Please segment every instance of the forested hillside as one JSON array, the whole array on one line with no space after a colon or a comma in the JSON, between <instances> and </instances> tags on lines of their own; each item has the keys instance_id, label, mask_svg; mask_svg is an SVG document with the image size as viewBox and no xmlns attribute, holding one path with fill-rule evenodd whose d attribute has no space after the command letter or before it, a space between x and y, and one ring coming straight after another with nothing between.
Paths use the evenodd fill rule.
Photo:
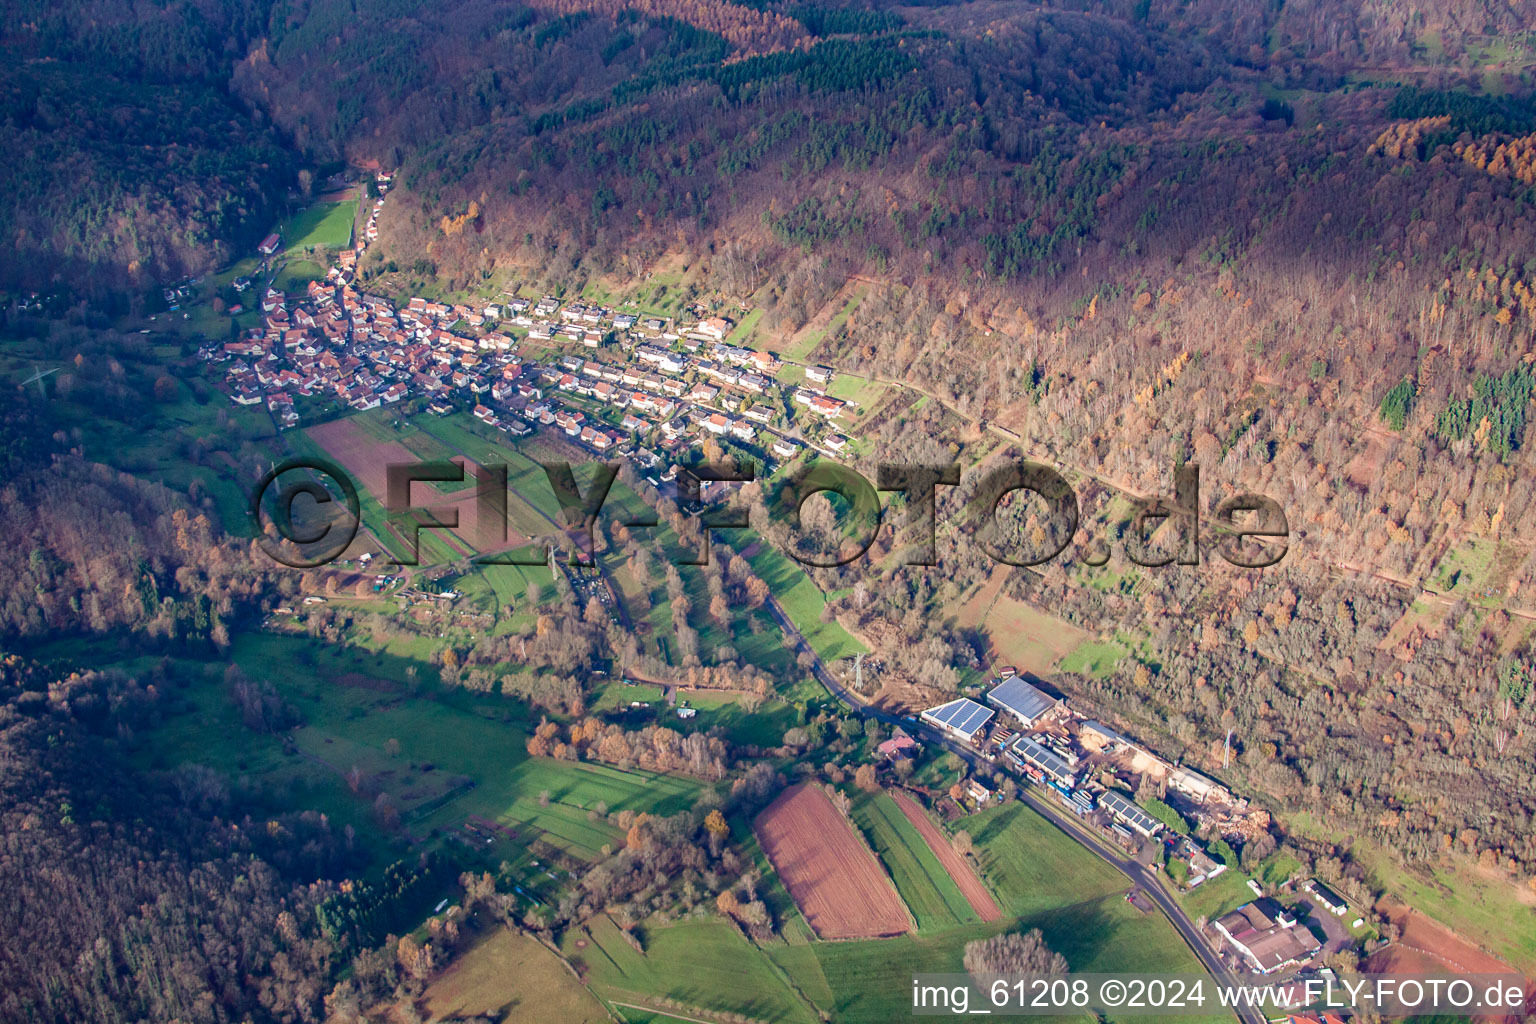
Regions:
<instances>
[{"instance_id":1,"label":"forested hillside","mask_svg":"<svg viewBox=\"0 0 1536 1024\"><path fill-rule=\"evenodd\" d=\"M293 180L297 160L280 136L226 93L230 65L266 23L267 3L142 4L21 2L7 5L0 22L0 139L8 158L0 166L0 231L11 257L0 263L0 287L26 287L99 297L208 269L252 244L267 229Z\"/></svg>"},{"instance_id":2,"label":"forested hillside","mask_svg":"<svg viewBox=\"0 0 1536 1024\"><path fill-rule=\"evenodd\" d=\"M718 64L699 55L656 60L655 32L698 40L678 25L598 16L502 30L474 61L474 31L429 44L476 68L508 62L492 93L410 91L356 109L357 125L326 144L400 168L405 189L362 273L385 288L427 268L452 290L511 272L552 288L592 280L626 287L662 267L701 266L695 290L765 306L757 337L772 344L839 306L850 278L862 282L859 308L810 351L812 359L922 388L946 410L882 413L874 456L938 455L930 439L985 422L1014 431L1024 454L1055 459L1129 493L1168 493L1175 465L1198 463L1210 501L1244 488L1274 496L1292 523L1287 568L1262 580L1206 566L1086 581L1077 564L1019 576L1017 592L1103 635L1129 636L1137 655L1071 681L1075 691L1206 767L1230 728L1240 738L1233 773L1255 789L1417 860L1454 848L1504 870L1529 871L1535 793L1519 768L1532 743L1524 635L1536 572L1529 436L1536 237L1528 136L1535 130L1528 72L1489 71L1490 32L1525 30L1514 7L1483 5L1097 5L977 4L903 8L848 21L807 45ZM816 574L848 620L875 636L900 638L886 671L952 693L952 653L932 622L992 568L962 544L939 581L899 571L873 585L866 563ZM243 66L242 91L266 98L280 123L316 106L319 60ZM1497 549L1493 599L1436 567ZM1407 584L1451 591L1417 630ZM593 49L607 57L559 92L541 91Z\"/></svg>"},{"instance_id":3,"label":"forested hillside","mask_svg":"<svg viewBox=\"0 0 1536 1024\"><path fill-rule=\"evenodd\" d=\"M765 211L755 194L782 175L808 175L841 192L840 172L861 171L876 237L852 255L880 263L905 247L923 255L922 269L958 279L974 265L1012 273L1026 263L1058 268L1062 248L1088 232L1098 205L1136 161L1116 140L1077 138L1077 131L1131 126L1162 110L1183 142L1262 111L1268 124L1295 116L1274 90L1331 90L1376 76L1519 90L1522 55L1533 41L1515 3L1496 0L1186 3L1163 0L943 4L874 8L784 2L552 0L527 6L468 1L428 6L406 0L210 0L153 4L13 3L0 20L5 65L0 132L13 159L0 174L0 227L22 258L5 264L4 283L99 295L210 268L247 249L272 223L303 163L315 167L340 157L412 168L431 219L481 197L478 229L531 219L597 250L600 262L644 239L762 219L784 240L825 242L865 226L853 210L825 209L826 196L807 195L805 208ZM923 179L974 169L995 177L984 192L927 199ZM558 178L592 191L591 204L555 215L540 185ZM915 198L889 226L880 185ZM1060 185L1071 193L1048 210L1032 195ZM948 256L963 235L981 249L958 263ZM979 153L998 165L968 166Z\"/></svg>"},{"instance_id":4,"label":"forested hillside","mask_svg":"<svg viewBox=\"0 0 1536 1024\"><path fill-rule=\"evenodd\" d=\"M60 679L21 659L8 656L0 666L0 824L7 841L0 862L6 929L29 940L0 953L0 971L6 980L0 1016L15 1021L148 1020L312 1019L329 975L332 946L319 936L312 907L326 891L309 883L346 863L344 837L331 834L322 815L294 815L255 828L247 821L222 819L231 809L226 783L189 774L150 783L130 772L123 740L161 716L167 681L93 673Z\"/></svg>"}]
</instances>

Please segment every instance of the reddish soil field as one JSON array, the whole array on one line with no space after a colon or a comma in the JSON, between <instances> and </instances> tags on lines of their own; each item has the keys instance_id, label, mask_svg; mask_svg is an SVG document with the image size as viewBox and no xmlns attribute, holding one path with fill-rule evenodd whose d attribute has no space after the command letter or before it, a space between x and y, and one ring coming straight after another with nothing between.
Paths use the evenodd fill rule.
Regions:
<instances>
[{"instance_id":1,"label":"reddish soil field","mask_svg":"<svg viewBox=\"0 0 1536 1024\"><path fill-rule=\"evenodd\" d=\"M387 493L387 466L392 463L416 463L423 460L399 442L384 442L372 437L347 418L309 427L306 432L342 465L358 484L384 504ZM482 554L527 544L527 539L509 531L506 543L501 542L497 523L480 523L474 488L465 488L446 495L432 484L418 482L411 485L411 502L418 506L446 506L458 509L459 527L454 532L434 531L442 540L461 555L472 554L467 542ZM471 478L478 465L471 460L465 459L466 476Z\"/></svg>"},{"instance_id":2,"label":"reddish soil field","mask_svg":"<svg viewBox=\"0 0 1536 1024\"><path fill-rule=\"evenodd\" d=\"M350 672L334 677L334 682L345 687L357 688L377 692L393 693L403 689L400 685L391 681Z\"/></svg>"},{"instance_id":3,"label":"reddish soil field","mask_svg":"<svg viewBox=\"0 0 1536 1024\"><path fill-rule=\"evenodd\" d=\"M1449 970L1459 973L1515 973L1510 965L1424 915L1404 906L1383 907L1388 916L1401 930L1400 940L1371 956L1366 963L1366 970L1390 974L1436 974ZM1527 984L1527 1009L1536 1003L1536 986ZM1513 1021L1525 1018L1512 1017L1479 1017L1483 1021Z\"/></svg>"},{"instance_id":4,"label":"reddish soil field","mask_svg":"<svg viewBox=\"0 0 1536 1024\"><path fill-rule=\"evenodd\" d=\"M823 939L867 938L902 934L911 930L911 916L881 865L817 785L800 785L788 789L757 817L754 826L760 844L814 932Z\"/></svg>"},{"instance_id":5,"label":"reddish soil field","mask_svg":"<svg viewBox=\"0 0 1536 1024\"><path fill-rule=\"evenodd\" d=\"M991 922L1002 918L1001 909L964 857L959 854L919 804L903 791L892 791L891 796L901 810L912 823L982 921Z\"/></svg>"}]
</instances>

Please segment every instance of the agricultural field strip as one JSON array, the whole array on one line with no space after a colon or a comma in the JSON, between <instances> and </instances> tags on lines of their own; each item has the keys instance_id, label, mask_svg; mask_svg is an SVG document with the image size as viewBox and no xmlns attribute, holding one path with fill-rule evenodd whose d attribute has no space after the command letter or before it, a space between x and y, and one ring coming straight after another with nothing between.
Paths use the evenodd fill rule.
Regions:
<instances>
[{"instance_id":1,"label":"agricultural field strip","mask_svg":"<svg viewBox=\"0 0 1536 1024\"><path fill-rule=\"evenodd\" d=\"M882 792L856 802L854 817L865 832L917 922L919 930L940 929L957 925L975 923L978 919L963 895L925 842L892 799Z\"/></svg>"},{"instance_id":2,"label":"agricultural field strip","mask_svg":"<svg viewBox=\"0 0 1536 1024\"><path fill-rule=\"evenodd\" d=\"M893 805L921 838L940 866L945 878L952 881L970 909L984 922L993 922L1002 916L1001 908L967 861L960 854L928 816L924 809L905 793L897 792L891 798Z\"/></svg>"},{"instance_id":3,"label":"agricultural field strip","mask_svg":"<svg viewBox=\"0 0 1536 1024\"><path fill-rule=\"evenodd\" d=\"M754 826L762 848L814 931L822 938L849 938L901 934L913 928L910 913L877 859L819 786L799 785L787 790L759 815Z\"/></svg>"}]
</instances>

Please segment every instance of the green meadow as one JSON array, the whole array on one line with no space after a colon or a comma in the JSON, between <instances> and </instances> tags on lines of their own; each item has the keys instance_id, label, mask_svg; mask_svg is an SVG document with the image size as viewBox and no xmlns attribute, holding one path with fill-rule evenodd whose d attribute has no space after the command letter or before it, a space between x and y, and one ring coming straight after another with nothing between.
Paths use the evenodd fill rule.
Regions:
<instances>
[{"instance_id":1,"label":"green meadow","mask_svg":"<svg viewBox=\"0 0 1536 1024\"><path fill-rule=\"evenodd\" d=\"M940 931L980 922L954 881L943 868L920 834L891 798L883 793L861 794L854 801L852 816L890 875L921 932Z\"/></svg>"},{"instance_id":2,"label":"green meadow","mask_svg":"<svg viewBox=\"0 0 1536 1024\"><path fill-rule=\"evenodd\" d=\"M284 248L289 251L315 248L334 249L344 248L351 245L358 204L355 199L346 201L316 203L290 218L280 227Z\"/></svg>"}]
</instances>

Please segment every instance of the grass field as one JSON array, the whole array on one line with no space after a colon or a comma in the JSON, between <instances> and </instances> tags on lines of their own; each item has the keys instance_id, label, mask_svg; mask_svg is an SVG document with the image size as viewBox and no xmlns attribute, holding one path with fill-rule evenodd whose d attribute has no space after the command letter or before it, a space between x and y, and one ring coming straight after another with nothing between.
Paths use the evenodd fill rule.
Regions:
<instances>
[{"instance_id":1,"label":"grass field","mask_svg":"<svg viewBox=\"0 0 1536 1024\"><path fill-rule=\"evenodd\" d=\"M588 930L571 929L562 939L562 952L581 968L593 990L607 999L657 1007L657 994L704 1012L743 1014L754 1019L799 1024L814 1024L816 1017L811 1007L793 992L773 963L722 920L711 918L643 929L646 952L642 955L626 942L611 919L602 916L593 920Z\"/></svg>"},{"instance_id":2,"label":"grass field","mask_svg":"<svg viewBox=\"0 0 1536 1024\"><path fill-rule=\"evenodd\" d=\"M285 751L280 738L245 728L222 680L223 666L177 662L177 676L187 681L172 691L183 707L157 731L155 743L139 754L145 767L167 769L188 763L203 764L232 776L253 778L288 806L322 811L341 824L351 824L380 860L398 841L375 818L373 800L385 793L404 826L417 835L457 827L472 815L500 822L519 834L506 852L510 860L530 840L539 839L581 860L594 859L623 836L599 811L632 810L668 814L690 807L704 787L694 780L589 763L528 757L525 749L530 711L522 702L460 690L441 690L421 665L415 694L408 670L418 663L381 653L268 634L242 634L235 643L231 659L253 679L268 681L301 715L305 724L293 733L294 751ZM229 736L230 742L208 745L209 735ZM363 782L355 791L348 776L355 769Z\"/></svg>"},{"instance_id":3,"label":"grass field","mask_svg":"<svg viewBox=\"0 0 1536 1024\"><path fill-rule=\"evenodd\" d=\"M822 658L829 662L849 657L868 650L835 621L823 623L820 617L826 602L825 596L801 568L769 542L763 541L749 547L750 554L743 552L753 570L766 584L790 620Z\"/></svg>"},{"instance_id":4,"label":"grass field","mask_svg":"<svg viewBox=\"0 0 1536 1024\"><path fill-rule=\"evenodd\" d=\"M1191 918L1203 917L1213 919L1253 900L1253 893L1247 885L1248 875L1242 871L1230 869L1213 879L1207 881L1189 892L1179 894L1179 901Z\"/></svg>"},{"instance_id":5,"label":"grass field","mask_svg":"<svg viewBox=\"0 0 1536 1024\"><path fill-rule=\"evenodd\" d=\"M1087 633L1047 612L1001 593L1007 574L997 573L960 607L958 619L960 626L984 627L991 637L997 657L1023 670L1043 676L1053 672L1086 643Z\"/></svg>"},{"instance_id":6,"label":"grass field","mask_svg":"<svg viewBox=\"0 0 1536 1024\"><path fill-rule=\"evenodd\" d=\"M444 460L463 454L478 462L508 464L508 531L525 536L542 536L555 529L547 516L555 515L555 499L543 470L515 449L487 440L467 431L457 418L424 417L397 425L392 411L380 409L356 414L346 421L382 445L398 444L426 460ZM397 558L406 553L405 542L385 527L387 517L379 496L362 486L360 497L364 521ZM422 564L440 564L458 561L462 556L443 539L442 531L424 530L419 533ZM292 431L284 436L301 454L330 455L305 431ZM453 532L459 547L473 552L472 513L460 517L465 526ZM467 472L465 481L439 485L445 494L467 491L475 486ZM578 481L587 482L578 466Z\"/></svg>"},{"instance_id":7,"label":"grass field","mask_svg":"<svg viewBox=\"0 0 1536 1024\"><path fill-rule=\"evenodd\" d=\"M527 536L549 534L559 510L545 473L534 458L561 456L558 452L541 452L539 437L511 444L463 413L442 417L421 417L397 429L389 412L376 410L353 417L359 425L382 443L398 443L425 457L439 458L458 453L480 462L502 462L509 466L509 529ZM865 649L838 624L819 621L825 598L804 571L769 544L759 543L747 558L815 649L828 661L846 657ZM729 644L745 661L768 668L784 668L790 661L779 630L765 611L735 615L729 630L708 615L709 596L706 574L683 565L680 570L693 610L689 623L698 631L701 651L720 650ZM651 634L662 640L661 653L677 664L676 652L667 639L671 633L671 618L663 574L654 571L647 587L641 588L621 558L606 562L630 604L642 589L646 592ZM720 718L728 719L739 743L776 744L784 728L770 727L735 709L716 706ZM630 488L615 482L602 514L606 518L627 519L651 512ZM502 567L485 567L485 585L473 584L475 599L483 604L487 589L496 590L498 602L521 595L520 581L511 581L504 596L496 579ZM427 564L456 560L456 556L432 530L422 532L422 561ZM375 496L363 496L364 519L377 533L383 530L384 513ZM669 551L681 552L664 526L655 533ZM578 482L585 486L590 480L591 462L575 466ZM385 535L385 544L400 549L399 539Z\"/></svg>"},{"instance_id":8,"label":"grass field","mask_svg":"<svg viewBox=\"0 0 1536 1024\"><path fill-rule=\"evenodd\" d=\"M1517 547L1486 539L1472 538L1461 545L1448 551L1436 566L1432 578L1434 586L1444 592L1465 598L1471 603L1486 607L1496 607L1504 598L1506 581L1526 553Z\"/></svg>"},{"instance_id":9,"label":"grass field","mask_svg":"<svg viewBox=\"0 0 1536 1024\"><path fill-rule=\"evenodd\" d=\"M289 293L302 292L310 282L324 279L326 268L320 261L306 259L290 258L285 260L273 278L273 285L282 291Z\"/></svg>"},{"instance_id":10,"label":"grass field","mask_svg":"<svg viewBox=\"0 0 1536 1024\"><path fill-rule=\"evenodd\" d=\"M879 1024L911 1018L911 986L914 973L961 973L964 942L1008 930L1039 927L1050 947L1066 956L1072 971L1134 971L1202 974L1198 962L1162 916L1137 912L1117 895L1108 895L1044 912L1015 924L979 925L939 935L912 935L891 939L771 947L767 953L833 1020L855 1024ZM1178 1018L1192 1023L1200 1019L1231 1021L1219 1015L1207 1018ZM1082 1022L1093 1018L1079 1016L1060 1019Z\"/></svg>"},{"instance_id":11,"label":"grass field","mask_svg":"<svg viewBox=\"0 0 1536 1024\"><path fill-rule=\"evenodd\" d=\"M214 390L197 391L178 381L168 400L154 403L155 430L104 414L98 406L73 400L80 392L61 387L58 381L72 370L39 339L12 339L0 354L0 378L16 385L38 372L59 371L43 378L43 391L59 420L80 427L84 456L148 480L159 482L193 498L219 520L225 530L237 536L248 536L246 487L255 480L240 481L231 465L246 445L260 445L276 434L271 418L263 408L235 406ZM137 360L125 352L116 357L124 370L124 385L149 396L165 366L182 358L182 343L162 337L152 346L146 345ZM202 449L194 458L191 453L194 445Z\"/></svg>"},{"instance_id":12,"label":"grass field","mask_svg":"<svg viewBox=\"0 0 1536 1024\"><path fill-rule=\"evenodd\" d=\"M354 483L358 483L357 489L359 509L364 528L376 536L391 558L402 561L409 558L411 551L405 541L388 528L388 514L383 505L383 496L375 494L357 481L354 473ZM454 562L460 556L432 530L421 530L418 535L417 556L423 564L440 564ZM285 440L290 449L298 456L335 461L335 456L303 429L285 432Z\"/></svg>"},{"instance_id":13,"label":"grass field","mask_svg":"<svg viewBox=\"0 0 1536 1024\"><path fill-rule=\"evenodd\" d=\"M313 248L339 249L351 245L357 210L357 200L339 202L317 203L295 215L282 225L281 232L285 249L290 251Z\"/></svg>"},{"instance_id":14,"label":"grass field","mask_svg":"<svg viewBox=\"0 0 1536 1024\"><path fill-rule=\"evenodd\" d=\"M832 397L854 403L857 407L855 416L863 415L873 408L889 390L889 385L869 380L865 378L841 373L834 380L826 392Z\"/></svg>"},{"instance_id":15,"label":"grass field","mask_svg":"<svg viewBox=\"0 0 1536 1024\"><path fill-rule=\"evenodd\" d=\"M281 738L244 727L223 679L225 665L188 660L173 662L177 713L171 715L137 756L144 767L166 769L189 763L206 765L229 776L258 782L257 805L270 797L274 809L313 809L327 814L338 826L351 824L376 861L387 859L396 842L373 815L373 800L384 793L402 816L461 790L463 780L507 770L526 758L523 706L496 700L498 718L457 692L434 699L435 683L419 697L403 699L409 689L408 669L416 663L387 655L297 638L249 633L236 636L230 659L252 679L269 683L302 717L305 725L293 733L294 750L285 752ZM362 783L355 792L346 776L356 768ZM391 738L401 746L394 757L384 751ZM224 742L209 744L208 736L226 737Z\"/></svg>"},{"instance_id":16,"label":"grass field","mask_svg":"<svg viewBox=\"0 0 1536 1024\"><path fill-rule=\"evenodd\" d=\"M662 687L648 684L637 684L626 686L614 680L602 688L598 693L597 699L591 702L590 709L593 713L626 708L633 701L646 702L656 706L664 699L664 691Z\"/></svg>"},{"instance_id":17,"label":"grass field","mask_svg":"<svg viewBox=\"0 0 1536 1024\"><path fill-rule=\"evenodd\" d=\"M629 810L667 815L689 808L704 787L695 780L640 771L627 771L601 764L525 757L515 767L484 772L473 790L419 822L418 828L449 827L473 814L506 825L517 833L513 846L538 838L581 860L594 860L602 856L603 847L622 845L623 833L607 821L602 812Z\"/></svg>"},{"instance_id":18,"label":"grass field","mask_svg":"<svg viewBox=\"0 0 1536 1024\"><path fill-rule=\"evenodd\" d=\"M733 814L728 819L732 829L731 840L740 846L745 858L760 875L758 894L770 911L778 927L780 938L792 945L802 945L816 940L814 933L762 849L748 819L741 814Z\"/></svg>"},{"instance_id":19,"label":"grass field","mask_svg":"<svg viewBox=\"0 0 1536 1024\"><path fill-rule=\"evenodd\" d=\"M451 452L464 455L479 462L505 462L508 466L509 489L514 493L509 501L509 525L525 535L549 532L552 528L550 520L559 517L558 503L543 470L526 452L529 445L521 444L515 447L480 431L494 432L463 412L444 417L421 417L414 423L418 428L439 441ZM578 481L585 485L588 479L577 467Z\"/></svg>"},{"instance_id":20,"label":"grass field","mask_svg":"<svg viewBox=\"0 0 1536 1024\"><path fill-rule=\"evenodd\" d=\"M765 310L760 307L752 310L739 321L729 334L726 340L729 344L740 346L749 346L752 340L752 333L763 316Z\"/></svg>"},{"instance_id":21,"label":"grass field","mask_svg":"<svg viewBox=\"0 0 1536 1024\"><path fill-rule=\"evenodd\" d=\"M804 329L799 335L783 352L783 358L799 362L808 361L816 349L825 338L839 329L861 302L867 290L865 285L858 285L844 304L830 319L825 327Z\"/></svg>"},{"instance_id":22,"label":"grass field","mask_svg":"<svg viewBox=\"0 0 1536 1024\"><path fill-rule=\"evenodd\" d=\"M978 919L963 895L911 823L887 794L859 794L853 806L853 819L868 839L913 915L920 932L940 931L977 923Z\"/></svg>"},{"instance_id":23,"label":"grass field","mask_svg":"<svg viewBox=\"0 0 1536 1024\"><path fill-rule=\"evenodd\" d=\"M566 1024L606 1024L610 1019L599 1002L571 973L559 958L533 938L502 928L486 936L455 960L451 967L433 980L424 994L428 1023L484 1015L500 1024L544 1024L553 1020Z\"/></svg>"},{"instance_id":24,"label":"grass field","mask_svg":"<svg viewBox=\"0 0 1536 1024\"><path fill-rule=\"evenodd\" d=\"M789 703L771 698L751 713L742 704L742 694L722 692L679 690L679 702L685 701L699 712L693 721L696 728L705 730L720 728L728 741L736 745L775 746L781 743L784 733L798 724L798 714Z\"/></svg>"},{"instance_id":25,"label":"grass field","mask_svg":"<svg viewBox=\"0 0 1536 1024\"><path fill-rule=\"evenodd\" d=\"M1011 803L964 818L958 825L970 832L983 877L1006 911L1024 917L1067 904L1098 898L1128 888L1125 878L1034 811L1019 803Z\"/></svg>"},{"instance_id":26,"label":"grass field","mask_svg":"<svg viewBox=\"0 0 1536 1024\"><path fill-rule=\"evenodd\" d=\"M1128 652L1119 644L1113 641L1085 641L1059 662L1059 671L1075 673L1101 678L1108 676Z\"/></svg>"},{"instance_id":27,"label":"grass field","mask_svg":"<svg viewBox=\"0 0 1536 1024\"><path fill-rule=\"evenodd\" d=\"M1505 878L1484 873L1470 863L1450 861L1411 865L1358 837L1351 844L1351 855L1367 867L1373 884L1384 890L1389 896L1438 921L1527 973L1536 972L1536 929L1531 926L1533 911L1529 896ZM1307 814L1291 816L1286 823L1300 833L1320 838L1334 833Z\"/></svg>"}]
</instances>

